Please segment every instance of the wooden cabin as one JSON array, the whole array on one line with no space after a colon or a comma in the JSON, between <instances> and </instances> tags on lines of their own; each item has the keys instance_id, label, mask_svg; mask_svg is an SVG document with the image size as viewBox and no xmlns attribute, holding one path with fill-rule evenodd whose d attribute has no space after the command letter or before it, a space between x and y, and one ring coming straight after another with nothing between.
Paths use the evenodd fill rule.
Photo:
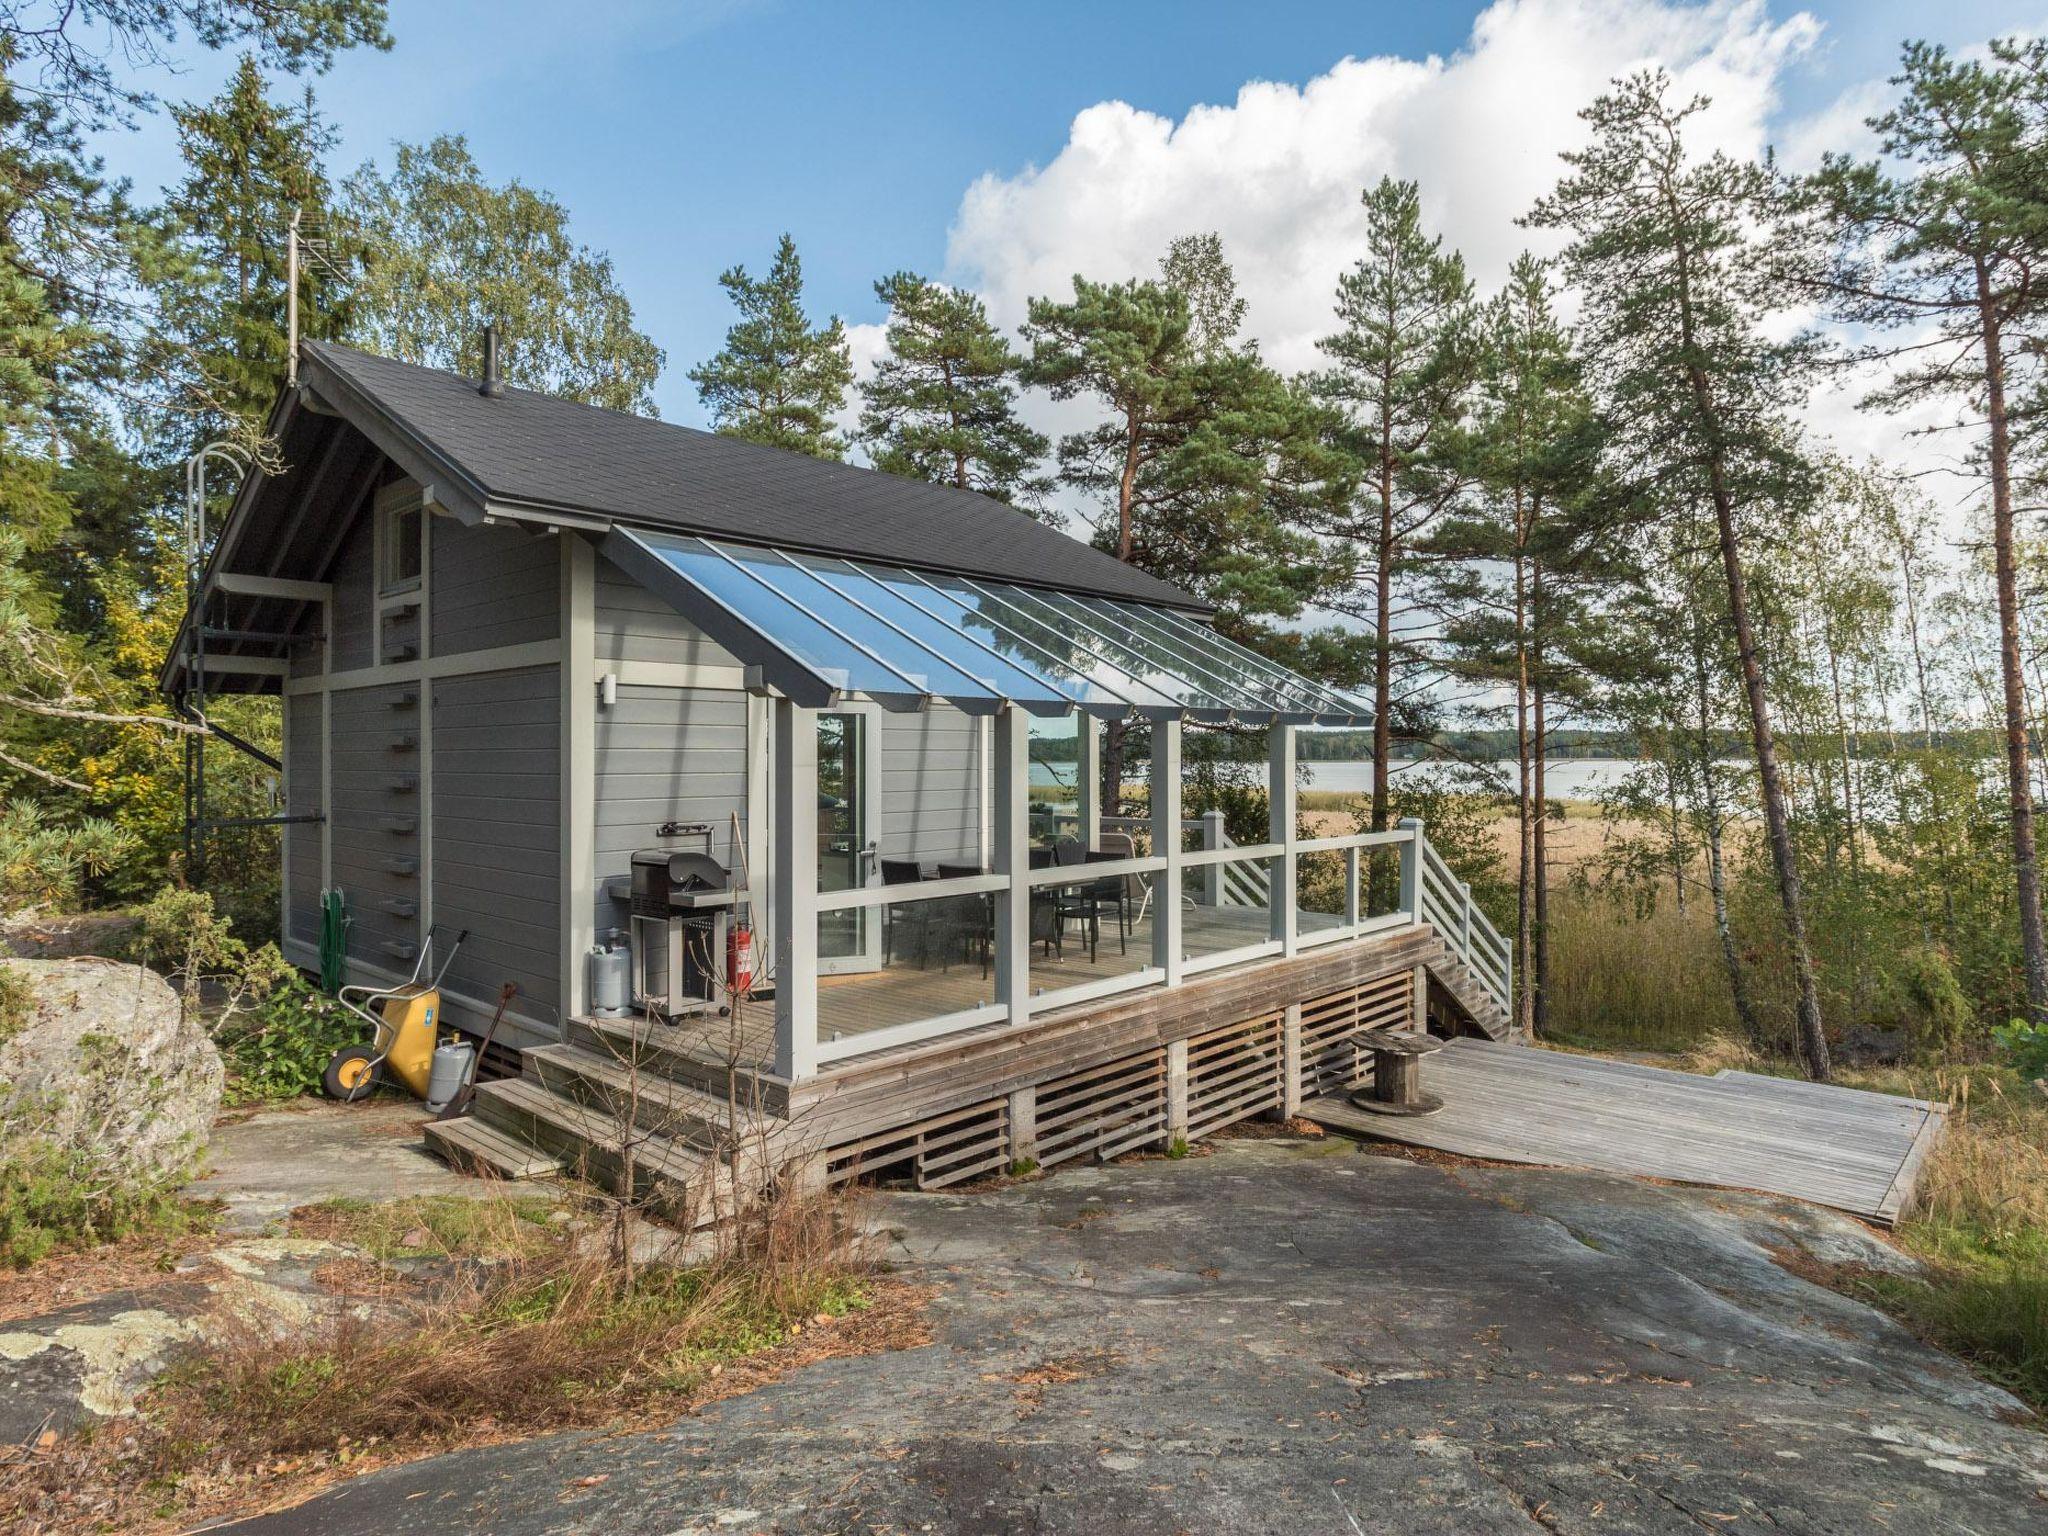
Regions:
<instances>
[{"instance_id":1,"label":"wooden cabin","mask_svg":"<svg viewBox=\"0 0 2048 1536\"><path fill-rule=\"evenodd\" d=\"M987 498L310 341L271 422L280 467L248 476L212 548L162 685L189 709L230 690L282 695L283 948L297 965L319 966L324 893L342 892L349 979L403 978L430 939L467 933L444 982L447 1023L479 1032L504 982L518 985L477 1115L435 1133L449 1153L512 1175L604 1161L625 1093L641 1129L635 1161L684 1181L732 1130L735 1102L772 1119L830 1176L901 1161L929 1186L1027 1159L1045 1164L1197 1135L1356 1076L1361 1030L1391 1024L1504 1035L1510 951L1413 824L1380 834L1298 837L1295 763L1302 732L1370 723L1367 705L1222 638L1199 600ZM1232 842L1219 816L1182 814L1181 732L1187 724L1255 727L1267 735L1272 819L1262 842ZM1106 816L1095 802L1105 730L1144 744L1147 815Z\"/></svg>"}]
</instances>

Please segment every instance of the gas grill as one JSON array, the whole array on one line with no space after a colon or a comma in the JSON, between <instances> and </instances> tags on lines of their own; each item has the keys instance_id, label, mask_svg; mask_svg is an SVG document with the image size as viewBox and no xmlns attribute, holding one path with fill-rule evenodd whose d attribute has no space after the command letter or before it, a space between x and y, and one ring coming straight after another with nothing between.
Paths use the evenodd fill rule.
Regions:
<instances>
[{"instance_id":1,"label":"gas grill","mask_svg":"<svg viewBox=\"0 0 2048 1536\"><path fill-rule=\"evenodd\" d=\"M681 831L702 845L692 849L655 848L637 851L631 856L630 929L634 1006L671 1019L730 1007L724 978L729 919L739 893L728 868L709 855L710 828L691 827Z\"/></svg>"}]
</instances>

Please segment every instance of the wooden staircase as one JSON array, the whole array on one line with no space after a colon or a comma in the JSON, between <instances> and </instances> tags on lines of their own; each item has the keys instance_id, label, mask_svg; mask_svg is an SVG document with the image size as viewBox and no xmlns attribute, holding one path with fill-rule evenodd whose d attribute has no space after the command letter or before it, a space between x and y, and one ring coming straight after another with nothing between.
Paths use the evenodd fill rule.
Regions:
<instances>
[{"instance_id":1,"label":"wooden staircase","mask_svg":"<svg viewBox=\"0 0 2048 1536\"><path fill-rule=\"evenodd\" d=\"M1467 965L1446 947L1439 955L1426 963L1433 989L1431 1012L1433 1017L1443 1018L1444 1009L1437 1004L1448 1003L1453 1016L1444 1023L1464 1023L1492 1041L1510 1041L1514 1039L1513 1019L1493 993Z\"/></svg>"},{"instance_id":2,"label":"wooden staircase","mask_svg":"<svg viewBox=\"0 0 2048 1536\"><path fill-rule=\"evenodd\" d=\"M633 1021L589 1020L571 1024L569 1040L522 1051L522 1075L479 1085L470 1117L426 1126L428 1146L464 1171L518 1181L571 1173L616 1193L626 1193L694 1226L719 1220L766 1188L792 1159L780 1155L783 1123L715 1094L699 1081L702 1063L689 1063L645 1039L646 1026Z\"/></svg>"}]
</instances>

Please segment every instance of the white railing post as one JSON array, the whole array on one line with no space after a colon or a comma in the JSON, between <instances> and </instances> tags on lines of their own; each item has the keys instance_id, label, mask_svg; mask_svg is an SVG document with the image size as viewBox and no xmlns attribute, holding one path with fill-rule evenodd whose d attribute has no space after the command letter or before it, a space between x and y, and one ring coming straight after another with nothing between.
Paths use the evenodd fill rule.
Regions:
<instances>
[{"instance_id":1,"label":"white railing post","mask_svg":"<svg viewBox=\"0 0 2048 1536\"><path fill-rule=\"evenodd\" d=\"M1362 920L1363 893L1361 880L1362 850L1355 846L1345 850L1346 866L1345 870L1344 919L1346 927L1356 927Z\"/></svg>"},{"instance_id":2,"label":"white railing post","mask_svg":"<svg viewBox=\"0 0 2048 1536\"><path fill-rule=\"evenodd\" d=\"M1460 957L1471 963L1473 905L1471 889L1468 883L1460 881L1461 900L1460 917Z\"/></svg>"},{"instance_id":3,"label":"white railing post","mask_svg":"<svg viewBox=\"0 0 2048 1536\"><path fill-rule=\"evenodd\" d=\"M1201 845L1204 850L1212 850L1226 846L1229 840L1224 825L1224 814L1220 809L1212 808L1199 816ZM1203 867L1203 905L1212 908L1223 906L1225 899L1226 877L1225 866L1220 863L1211 863Z\"/></svg>"},{"instance_id":4,"label":"white railing post","mask_svg":"<svg viewBox=\"0 0 2048 1536\"><path fill-rule=\"evenodd\" d=\"M1029 720L1020 708L1009 704L996 716L993 734L994 872L1010 882L995 895L995 936L996 1002L1008 1009L1010 1023L1023 1024L1030 1011L1030 892L1026 883L1030 844L1028 780Z\"/></svg>"},{"instance_id":5,"label":"white railing post","mask_svg":"<svg viewBox=\"0 0 2048 1536\"><path fill-rule=\"evenodd\" d=\"M1154 966L1163 971L1168 987L1181 983L1183 959L1182 932L1181 722L1177 719L1151 722L1150 805L1154 856L1164 858L1164 867L1156 876L1157 884L1152 901Z\"/></svg>"},{"instance_id":6,"label":"white railing post","mask_svg":"<svg viewBox=\"0 0 2048 1536\"><path fill-rule=\"evenodd\" d=\"M1269 888L1270 938L1281 942L1283 955L1294 955L1297 946L1298 852L1295 726L1276 723L1271 729L1269 741L1269 842L1282 844L1284 852L1277 858Z\"/></svg>"},{"instance_id":7,"label":"white railing post","mask_svg":"<svg viewBox=\"0 0 2048 1536\"><path fill-rule=\"evenodd\" d=\"M1077 836L1083 847L1090 851L1098 851L1101 845L1101 774L1100 723L1082 711L1077 718L1077 805L1079 821Z\"/></svg>"},{"instance_id":8,"label":"white railing post","mask_svg":"<svg viewBox=\"0 0 2048 1536\"><path fill-rule=\"evenodd\" d=\"M774 767L774 907L776 1071L791 1083L815 1074L817 1053L818 755L816 714L780 697L772 700Z\"/></svg>"},{"instance_id":9,"label":"white railing post","mask_svg":"<svg viewBox=\"0 0 2048 1536\"><path fill-rule=\"evenodd\" d=\"M1410 834L1409 840L1401 845L1400 909L1408 915L1411 927L1423 924L1423 862L1426 846L1424 824L1421 818L1402 818L1398 826Z\"/></svg>"}]
</instances>

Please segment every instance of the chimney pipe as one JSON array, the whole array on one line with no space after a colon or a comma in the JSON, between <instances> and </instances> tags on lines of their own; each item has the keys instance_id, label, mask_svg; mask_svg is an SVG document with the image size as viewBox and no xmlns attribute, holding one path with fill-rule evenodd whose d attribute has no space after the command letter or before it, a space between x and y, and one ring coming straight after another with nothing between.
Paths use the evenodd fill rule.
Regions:
<instances>
[{"instance_id":1,"label":"chimney pipe","mask_svg":"<svg viewBox=\"0 0 2048 1536\"><path fill-rule=\"evenodd\" d=\"M486 398L497 398L502 396L504 388L500 370L498 337L495 325L487 323L483 333L483 353L482 376L478 392Z\"/></svg>"}]
</instances>

